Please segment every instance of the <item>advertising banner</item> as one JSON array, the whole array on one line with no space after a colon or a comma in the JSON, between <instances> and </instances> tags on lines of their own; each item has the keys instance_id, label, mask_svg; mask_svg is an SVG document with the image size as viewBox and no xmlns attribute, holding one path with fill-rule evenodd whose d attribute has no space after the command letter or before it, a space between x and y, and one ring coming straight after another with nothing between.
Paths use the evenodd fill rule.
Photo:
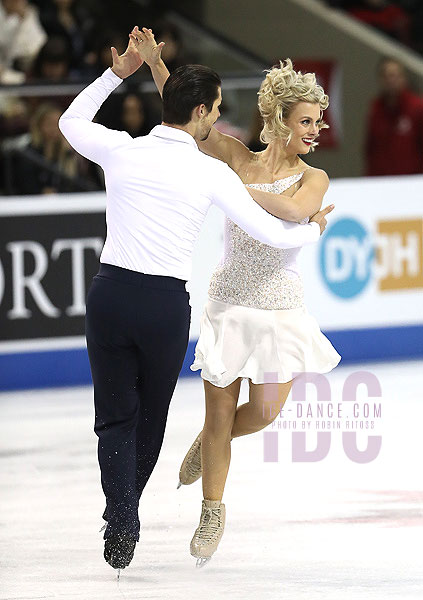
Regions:
<instances>
[{"instance_id":1,"label":"advertising banner","mask_svg":"<svg viewBox=\"0 0 423 600\"><path fill-rule=\"evenodd\" d=\"M324 330L375 328L412 325L423 325L423 176L403 176L392 178L383 177L377 178L335 180L331 185L325 197L325 204L335 203L335 210L328 216L328 226L319 244L302 249L300 257L307 303Z\"/></svg>"},{"instance_id":2,"label":"advertising banner","mask_svg":"<svg viewBox=\"0 0 423 600\"><path fill-rule=\"evenodd\" d=\"M84 324L86 291L92 278L98 270L98 260L105 238L105 195L100 193L2 199L0 203L0 389L11 389L89 383L90 375L84 340Z\"/></svg>"},{"instance_id":3,"label":"advertising banner","mask_svg":"<svg viewBox=\"0 0 423 600\"><path fill-rule=\"evenodd\" d=\"M48 339L82 335L84 331L85 299L87 286L98 269L98 260L104 242L105 230L104 195L79 197L47 199L38 197L30 200L8 200L0 202L0 349L8 346L7 342L19 340L23 342L40 338Z\"/></svg>"}]
</instances>

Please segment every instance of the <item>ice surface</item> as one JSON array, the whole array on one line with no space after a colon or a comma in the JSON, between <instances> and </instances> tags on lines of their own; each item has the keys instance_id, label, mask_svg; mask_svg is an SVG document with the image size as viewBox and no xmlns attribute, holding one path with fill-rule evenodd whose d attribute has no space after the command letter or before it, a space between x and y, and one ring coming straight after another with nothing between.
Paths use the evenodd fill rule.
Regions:
<instances>
[{"instance_id":1,"label":"ice surface","mask_svg":"<svg viewBox=\"0 0 423 600\"><path fill-rule=\"evenodd\" d=\"M180 379L172 402L162 454L142 498L140 510L142 529L134 560L116 582L116 573L102 559L101 515L104 507L96 456L96 438L93 432L92 389L88 387L0 394L0 600L53 599L107 600L112 599L208 600L317 599L415 599L423 597L422 557L423 493L422 467L423 363L418 361L337 368L329 377L333 403L341 402L341 393L346 377L354 371L365 370L376 374L382 385L382 415L376 430L383 437L380 455L368 464L356 464L345 456L339 431L332 431L330 454L322 461L310 463L292 462L292 432L279 430L279 462L263 462L263 432L232 441L232 462L224 498L227 510L227 525L220 547L210 563L202 569L195 569L195 560L189 555L189 543L200 515L201 482L176 490L180 460L202 426L204 407L201 379ZM366 447L366 433L357 435L362 448ZM311 433L307 442L311 449L315 441ZM247 386L243 386L243 402L246 398Z\"/></svg>"}]
</instances>

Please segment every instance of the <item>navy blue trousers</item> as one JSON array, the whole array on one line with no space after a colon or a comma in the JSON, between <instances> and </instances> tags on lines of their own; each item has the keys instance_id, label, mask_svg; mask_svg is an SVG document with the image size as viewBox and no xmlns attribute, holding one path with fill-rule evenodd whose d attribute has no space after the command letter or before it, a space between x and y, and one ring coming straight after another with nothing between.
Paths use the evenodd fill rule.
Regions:
<instances>
[{"instance_id":1,"label":"navy blue trousers","mask_svg":"<svg viewBox=\"0 0 423 600\"><path fill-rule=\"evenodd\" d=\"M102 486L106 499L107 528L104 535L105 539L117 533L127 532L138 540L140 525L138 514L139 499L157 461L163 440L170 401L182 366L188 343L190 319L189 295L185 288L185 281L171 277L147 275L103 263L90 288L87 296L86 329L87 345L94 387L95 421L94 431L98 437L98 454Z\"/></svg>"}]
</instances>

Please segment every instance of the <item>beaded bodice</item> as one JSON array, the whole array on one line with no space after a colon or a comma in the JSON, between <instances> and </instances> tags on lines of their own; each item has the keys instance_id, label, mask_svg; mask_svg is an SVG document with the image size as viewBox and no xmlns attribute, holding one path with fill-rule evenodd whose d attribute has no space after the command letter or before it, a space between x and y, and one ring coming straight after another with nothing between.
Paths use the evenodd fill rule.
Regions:
<instances>
[{"instance_id":1,"label":"beaded bodice","mask_svg":"<svg viewBox=\"0 0 423 600\"><path fill-rule=\"evenodd\" d=\"M209 290L209 297L214 300L261 309L290 309L297 308L303 305L303 287L296 261L300 248L283 249L273 247L255 240L228 218L225 222L225 246L224 257L212 275ZM301 179L303 173L299 173L271 183L248 184L253 188L274 193L282 193Z\"/></svg>"}]
</instances>

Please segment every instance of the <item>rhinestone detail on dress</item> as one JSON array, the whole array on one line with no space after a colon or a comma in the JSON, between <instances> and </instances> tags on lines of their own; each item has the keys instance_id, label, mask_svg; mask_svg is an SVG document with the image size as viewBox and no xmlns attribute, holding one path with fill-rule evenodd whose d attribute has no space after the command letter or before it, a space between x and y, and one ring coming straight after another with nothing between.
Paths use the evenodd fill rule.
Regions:
<instances>
[{"instance_id":1,"label":"rhinestone detail on dress","mask_svg":"<svg viewBox=\"0 0 423 600\"><path fill-rule=\"evenodd\" d=\"M298 308L303 306L303 286L301 276L298 271L296 260L300 248L285 249L277 248L261 243L250 236L227 217L225 224L225 256L214 272L211 279L209 290L209 297L214 300L255 308L273 310ZM282 193L301 179L303 172L269 183L248 184L249 187L275 193Z\"/></svg>"}]
</instances>

